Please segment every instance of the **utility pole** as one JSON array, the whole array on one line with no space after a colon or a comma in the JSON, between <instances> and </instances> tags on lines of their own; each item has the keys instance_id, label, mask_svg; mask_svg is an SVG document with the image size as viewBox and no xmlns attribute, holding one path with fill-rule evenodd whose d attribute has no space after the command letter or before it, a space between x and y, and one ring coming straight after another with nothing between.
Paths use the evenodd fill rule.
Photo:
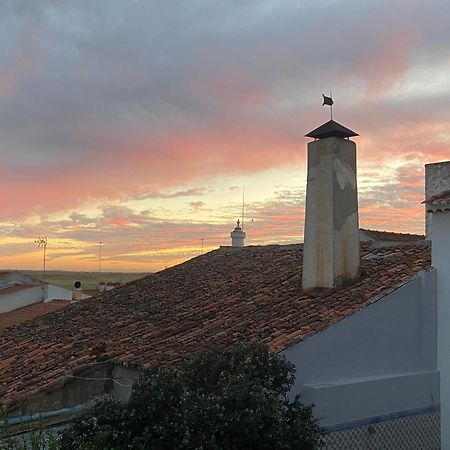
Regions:
<instances>
[{"instance_id":1,"label":"utility pole","mask_svg":"<svg viewBox=\"0 0 450 450\"><path fill-rule=\"evenodd\" d=\"M102 243L100 240L99 244L99 248L98 261L98 270L100 276L101 270L101 253Z\"/></svg>"}]
</instances>

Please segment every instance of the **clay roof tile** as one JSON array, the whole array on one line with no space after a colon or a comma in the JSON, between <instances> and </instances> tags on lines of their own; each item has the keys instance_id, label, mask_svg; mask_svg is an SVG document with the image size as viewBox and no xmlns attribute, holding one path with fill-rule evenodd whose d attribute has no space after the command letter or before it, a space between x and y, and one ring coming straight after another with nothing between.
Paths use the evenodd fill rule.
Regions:
<instances>
[{"instance_id":1,"label":"clay roof tile","mask_svg":"<svg viewBox=\"0 0 450 450\"><path fill-rule=\"evenodd\" d=\"M173 365L206 349L238 342L243 339L253 339L266 342L273 351L280 351L323 330L364 308L402 285L419 271L430 269L430 246L424 241L374 249L368 244L362 244L362 278L360 282L339 289L301 290L302 245L246 247L238 252L231 252L226 248L211 252L106 293L102 297L86 299L65 308L0 332L0 396L8 406L57 386L62 377L73 374L105 355L122 364L146 367L161 363Z\"/></svg>"}]
</instances>

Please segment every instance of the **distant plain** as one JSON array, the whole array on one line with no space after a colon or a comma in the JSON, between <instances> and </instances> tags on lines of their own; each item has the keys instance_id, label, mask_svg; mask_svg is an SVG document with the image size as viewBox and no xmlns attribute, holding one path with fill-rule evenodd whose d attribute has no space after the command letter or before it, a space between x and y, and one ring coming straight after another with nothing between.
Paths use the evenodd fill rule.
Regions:
<instances>
[{"instance_id":1,"label":"distant plain","mask_svg":"<svg viewBox=\"0 0 450 450\"><path fill-rule=\"evenodd\" d=\"M116 272L88 272L66 271L46 271L45 276L45 281L48 283L63 287L69 289L73 289L75 281L80 281L82 289L93 290L97 288L99 282L119 282L124 284L149 275L151 273L138 273ZM43 272L34 270L25 270L24 273L40 280L43 280Z\"/></svg>"}]
</instances>

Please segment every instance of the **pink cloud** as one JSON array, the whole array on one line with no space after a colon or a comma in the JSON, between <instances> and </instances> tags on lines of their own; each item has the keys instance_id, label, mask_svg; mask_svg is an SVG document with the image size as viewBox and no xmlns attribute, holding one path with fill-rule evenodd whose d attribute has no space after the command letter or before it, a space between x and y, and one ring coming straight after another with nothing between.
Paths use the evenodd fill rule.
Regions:
<instances>
[{"instance_id":1,"label":"pink cloud","mask_svg":"<svg viewBox=\"0 0 450 450\"><path fill-rule=\"evenodd\" d=\"M414 46L417 36L413 29L409 26L403 26L387 32L372 43L372 47L367 52L355 65L356 72L367 82L367 90L366 95L370 98L383 92L390 88L406 71L409 67L408 54L408 50Z\"/></svg>"},{"instance_id":2,"label":"pink cloud","mask_svg":"<svg viewBox=\"0 0 450 450\"><path fill-rule=\"evenodd\" d=\"M9 194L5 199L2 210L3 215L25 214L35 210L55 211L74 207L92 199L123 199L132 195L137 196L196 180L204 179L227 171L236 173L257 172L277 165L290 163L299 159L301 144L282 135L270 124L264 127L250 125L239 127L233 124L223 123L212 129L185 130L174 134L154 134L124 137L122 142L128 142L127 146L118 146L112 142L102 142L98 148L91 148L92 158L91 165L68 167L48 171L44 168L34 174L30 173L23 174L11 172L0 180L0 188Z\"/></svg>"}]
</instances>

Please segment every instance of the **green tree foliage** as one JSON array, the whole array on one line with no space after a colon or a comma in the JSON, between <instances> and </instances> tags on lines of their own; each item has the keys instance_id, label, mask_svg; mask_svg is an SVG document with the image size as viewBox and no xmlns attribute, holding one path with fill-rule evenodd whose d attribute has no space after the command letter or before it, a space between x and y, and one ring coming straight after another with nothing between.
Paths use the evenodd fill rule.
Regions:
<instances>
[{"instance_id":1,"label":"green tree foliage","mask_svg":"<svg viewBox=\"0 0 450 450\"><path fill-rule=\"evenodd\" d=\"M16 435L10 431L6 410L0 402L0 450L60 450L59 439L57 435L44 429L42 423L40 422L33 424L25 435Z\"/></svg>"},{"instance_id":2,"label":"green tree foliage","mask_svg":"<svg viewBox=\"0 0 450 450\"><path fill-rule=\"evenodd\" d=\"M309 408L303 405L298 396L291 400L286 396L294 381L295 369L283 356L270 354L265 346L246 343L235 347L207 352L184 364L179 371L164 367L157 367L143 374L133 389L129 402L125 404L110 398L105 398L97 403L86 417L77 420L72 428L62 436L61 450L122 450L126 449L143 450L185 450L190 449L225 450L280 450L284 449L313 450L321 448L321 431Z\"/></svg>"},{"instance_id":3,"label":"green tree foliage","mask_svg":"<svg viewBox=\"0 0 450 450\"><path fill-rule=\"evenodd\" d=\"M59 438L54 434L45 431L41 429L33 429L28 433L26 437L6 435L0 438L0 450L60 450Z\"/></svg>"}]
</instances>

